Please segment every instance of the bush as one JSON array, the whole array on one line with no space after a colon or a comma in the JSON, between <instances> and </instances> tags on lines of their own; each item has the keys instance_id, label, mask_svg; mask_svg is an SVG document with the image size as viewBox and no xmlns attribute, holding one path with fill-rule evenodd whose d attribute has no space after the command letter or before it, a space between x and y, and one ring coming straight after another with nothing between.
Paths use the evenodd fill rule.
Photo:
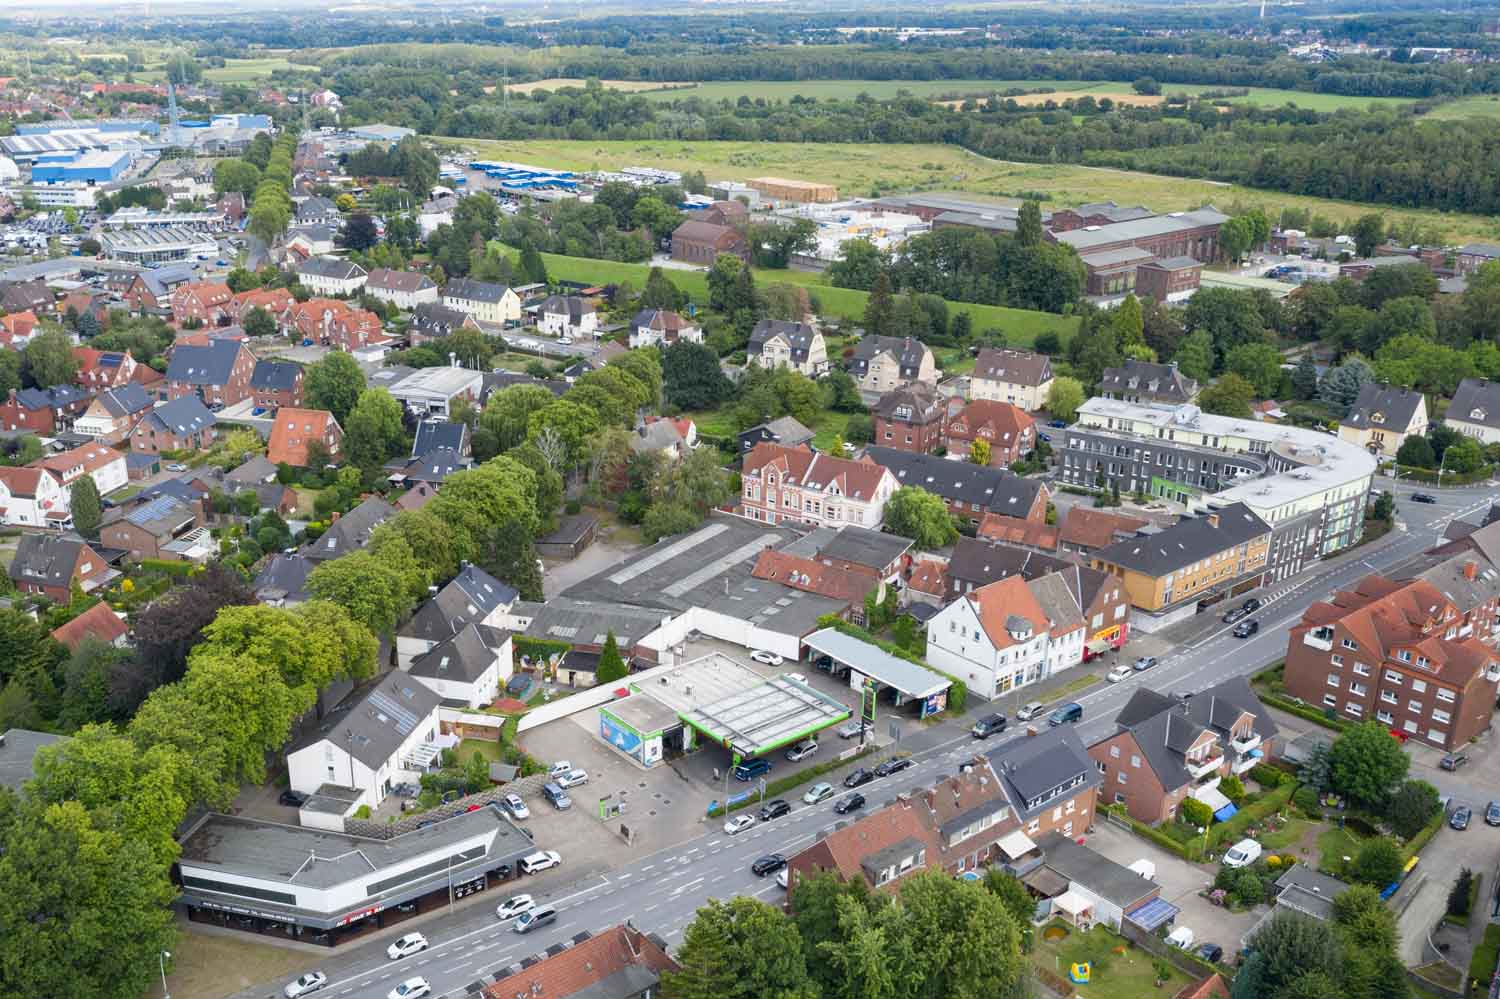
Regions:
<instances>
[{"instance_id":1,"label":"bush","mask_svg":"<svg viewBox=\"0 0 1500 999\"><path fill-rule=\"evenodd\" d=\"M1238 776L1230 775L1220 782L1219 789L1237 808L1245 802L1246 792L1242 782Z\"/></svg>"},{"instance_id":2,"label":"bush","mask_svg":"<svg viewBox=\"0 0 1500 999\"><path fill-rule=\"evenodd\" d=\"M1355 880L1380 889L1399 879L1405 860L1395 842L1385 837L1377 837L1365 841L1360 847L1353 864L1352 874Z\"/></svg>"},{"instance_id":3,"label":"bush","mask_svg":"<svg viewBox=\"0 0 1500 999\"><path fill-rule=\"evenodd\" d=\"M1268 790L1277 788L1284 782L1293 779L1291 775L1276 767L1261 763L1253 767L1249 773L1251 779Z\"/></svg>"},{"instance_id":4,"label":"bush","mask_svg":"<svg viewBox=\"0 0 1500 999\"><path fill-rule=\"evenodd\" d=\"M1468 867L1463 867L1450 892L1447 902L1447 915L1463 917L1465 923L1471 911L1473 902L1474 876L1472 871Z\"/></svg>"},{"instance_id":5,"label":"bush","mask_svg":"<svg viewBox=\"0 0 1500 999\"><path fill-rule=\"evenodd\" d=\"M1500 924L1491 924L1486 926L1483 941L1474 951L1469 968L1469 979L1483 983L1488 983L1494 974L1500 958Z\"/></svg>"},{"instance_id":6,"label":"bush","mask_svg":"<svg viewBox=\"0 0 1500 999\"><path fill-rule=\"evenodd\" d=\"M1179 809L1179 820L1187 825L1195 828L1200 827L1207 828L1213 820L1213 811L1208 805L1191 798L1183 799Z\"/></svg>"},{"instance_id":7,"label":"bush","mask_svg":"<svg viewBox=\"0 0 1500 999\"><path fill-rule=\"evenodd\" d=\"M1322 806L1317 792L1311 785L1302 785L1295 790L1292 799L1293 803L1298 810L1304 813L1307 817L1321 819L1322 815Z\"/></svg>"}]
</instances>

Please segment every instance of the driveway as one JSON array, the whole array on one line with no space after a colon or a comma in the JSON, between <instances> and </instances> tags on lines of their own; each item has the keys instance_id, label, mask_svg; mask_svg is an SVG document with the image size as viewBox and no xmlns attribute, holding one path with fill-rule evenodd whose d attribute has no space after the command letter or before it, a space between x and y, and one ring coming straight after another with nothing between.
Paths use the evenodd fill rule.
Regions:
<instances>
[{"instance_id":1,"label":"driveway","mask_svg":"<svg viewBox=\"0 0 1500 999\"><path fill-rule=\"evenodd\" d=\"M1238 951L1241 937L1250 931L1266 910L1263 905L1249 911L1233 912L1212 904L1197 893L1212 884L1216 869L1211 865L1194 865L1152 843L1099 818L1086 844L1095 851L1124 866L1141 859L1149 860L1156 865L1156 882L1160 887L1160 896L1180 909L1174 925L1192 927L1197 942L1214 942L1223 946L1227 955Z\"/></svg>"},{"instance_id":2,"label":"driveway","mask_svg":"<svg viewBox=\"0 0 1500 999\"><path fill-rule=\"evenodd\" d=\"M1471 925L1482 930L1495 892L1495 881L1500 854L1500 829L1486 825L1482 819L1483 801L1469 801L1476 812L1468 830L1457 832L1445 825L1421 852L1419 864L1412 877L1421 879L1408 896L1404 891L1392 900L1398 908L1398 922L1402 962L1410 967L1438 956L1427 947L1427 935L1445 915L1448 895L1462 868L1468 868L1483 878Z\"/></svg>"}]
</instances>

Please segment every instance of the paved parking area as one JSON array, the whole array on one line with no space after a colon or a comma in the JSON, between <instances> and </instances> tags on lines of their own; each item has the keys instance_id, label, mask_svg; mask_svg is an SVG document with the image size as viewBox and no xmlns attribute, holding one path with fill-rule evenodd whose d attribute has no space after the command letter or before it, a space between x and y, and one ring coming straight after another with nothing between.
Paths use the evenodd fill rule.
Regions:
<instances>
[{"instance_id":1,"label":"paved parking area","mask_svg":"<svg viewBox=\"0 0 1500 999\"><path fill-rule=\"evenodd\" d=\"M1140 859L1146 859L1156 864L1156 883L1161 887L1160 896L1182 910L1173 925L1192 927L1197 941L1219 943L1229 955L1238 950L1242 936L1250 930L1267 910L1264 905L1247 912L1231 912L1200 897L1198 892L1212 884L1215 871L1212 865L1194 865L1129 832L1100 819L1086 841L1089 847L1125 867Z\"/></svg>"}]
</instances>

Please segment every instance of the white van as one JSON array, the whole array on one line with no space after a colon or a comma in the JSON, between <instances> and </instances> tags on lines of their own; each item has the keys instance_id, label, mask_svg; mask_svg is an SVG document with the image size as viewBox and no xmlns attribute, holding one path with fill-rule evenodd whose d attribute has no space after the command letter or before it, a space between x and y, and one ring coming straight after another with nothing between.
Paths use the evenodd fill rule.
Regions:
<instances>
[{"instance_id":1,"label":"white van","mask_svg":"<svg viewBox=\"0 0 1500 999\"><path fill-rule=\"evenodd\" d=\"M1246 838L1234 844L1225 854L1223 858L1224 866L1234 868L1246 867L1254 863L1262 854L1262 847L1255 839Z\"/></svg>"}]
</instances>

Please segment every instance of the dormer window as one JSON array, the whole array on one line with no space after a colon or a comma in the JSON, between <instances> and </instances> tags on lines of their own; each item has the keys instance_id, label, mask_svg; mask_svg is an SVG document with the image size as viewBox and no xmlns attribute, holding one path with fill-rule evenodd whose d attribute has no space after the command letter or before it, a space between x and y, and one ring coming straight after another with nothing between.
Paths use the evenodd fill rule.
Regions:
<instances>
[{"instance_id":1,"label":"dormer window","mask_svg":"<svg viewBox=\"0 0 1500 999\"><path fill-rule=\"evenodd\" d=\"M1385 415L1381 412L1377 411L1370 414L1370 423L1381 424L1385 423Z\"/></svg>"},{"instance_id":2,"label":"dormer window","mask_svg":"<svg viewBox=\"0 0 1500 999\"><path fill-rule=\"evenodd\" d=\"M1470 418L1477 421L1484 421L1487 417L1487 411L1481 407L1475 407L1470 414Z\"/></svg>"}]
</instances>

